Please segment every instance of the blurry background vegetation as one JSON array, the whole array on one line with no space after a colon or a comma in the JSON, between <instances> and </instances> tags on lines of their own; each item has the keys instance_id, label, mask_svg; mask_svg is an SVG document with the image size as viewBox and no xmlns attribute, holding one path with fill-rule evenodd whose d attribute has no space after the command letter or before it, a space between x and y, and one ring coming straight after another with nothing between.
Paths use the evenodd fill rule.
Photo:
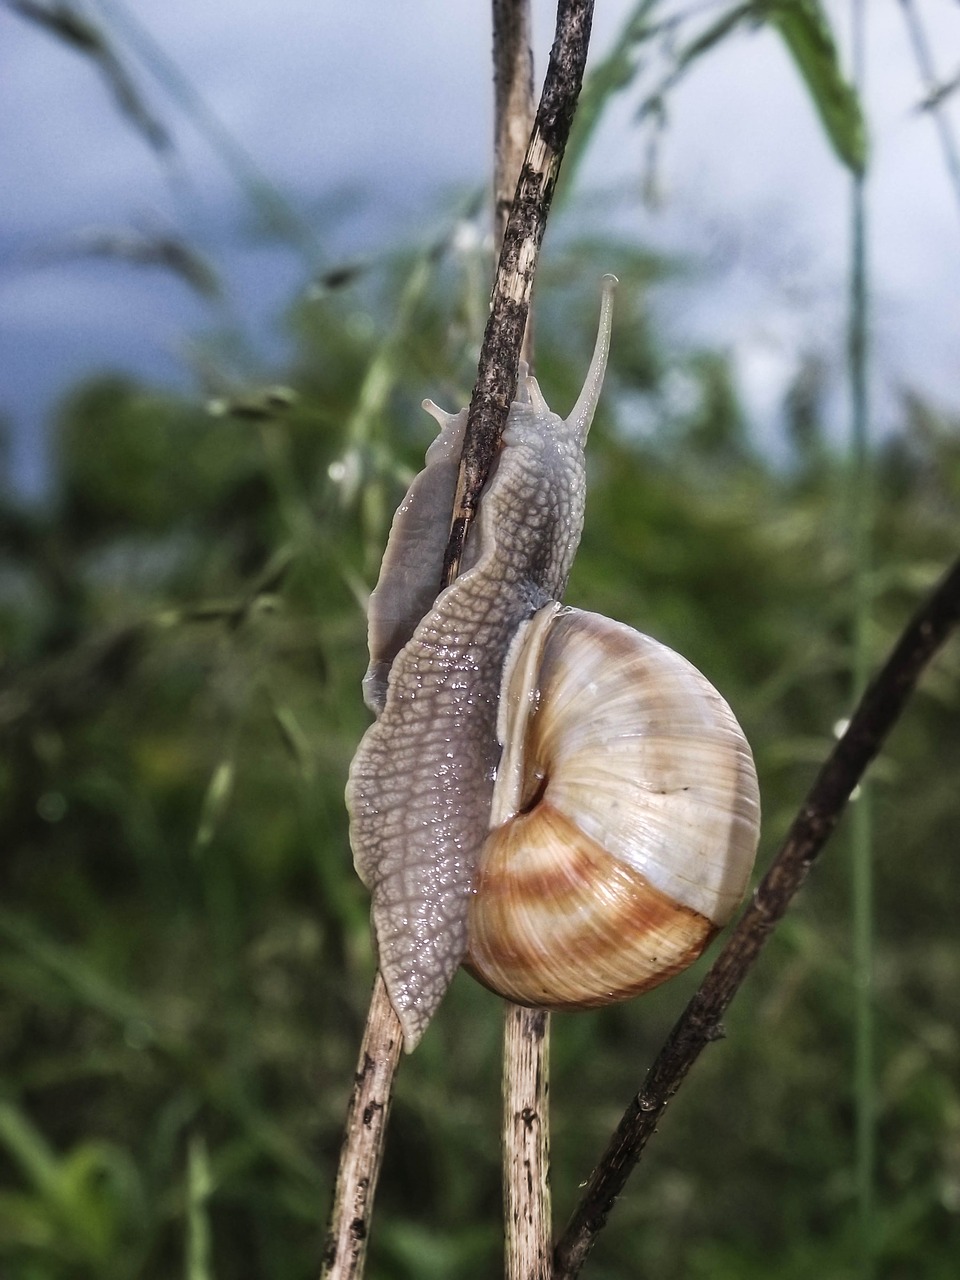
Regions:
<instances>
[{"instance_id":1,"label":"blurry background vegetation","mask_svg":"<svg viewBox=\"0 0 960 1280\"><path fill-rule=\"evenodd\" d=\"M449 408L468 400L490 279L485 215L471 199L438 218L434 241L399 247L305 284L285 323L289 357L272 384L237 384L206 404L105 374L77 386L54 421L56 489L42 505L25 506L8 487L0 496L0 876L0 1275L26 1280L312 1276L372 974L366 895L351 869L342 796L348 762L367 720L358 689L365 662L364 606L394 506L433 432L418 402L427 393ZM553 407L572 404L592 346L600 274L620 275L611 369L591 443L588 523L567 599L634 624L682 651L725 692L755 748L764 806L763 869L850 704L852 555L849 459L828 427L824 362L811 356L786 396L783 441L759 443L723 350L671 351L658 332L653 298L690 267L592 229L589 214L571 198L553 220L538 281L538 376ZM840 1277L859 1274L854 1203L849 869L841 832L730 1013L726 1042L708 1052L682 1091L587 1267L592 1277ZM878 1275L954 1277L960 1250L960 952L957 942L960 663L955 645L936 665L875 768L878 1134ZM487 1277L500 1269L499 1151L500 1011L496 999L460 976L422 1047L402 1065L372 1243L371 1275ZM874 504L871 651L876 662L956 550L960 428L912 389L902 392L897 429L874 446L868 469ZM552 1055L555 1214L560 1225L612 1127L703 967L624 1007L556 1019ZM608 62L599 102L629 75ZM212 335L204 359L214 368L224 335ZM194 263L193 286L214 287Z\"/></svg>"}]
</instances>

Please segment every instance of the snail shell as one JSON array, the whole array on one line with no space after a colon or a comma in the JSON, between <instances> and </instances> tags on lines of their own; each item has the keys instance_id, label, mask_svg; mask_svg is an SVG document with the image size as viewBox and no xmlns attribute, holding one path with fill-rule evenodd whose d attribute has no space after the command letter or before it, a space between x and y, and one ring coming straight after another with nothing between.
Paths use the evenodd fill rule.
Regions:
<instances>
[{"instance_id":1,"label":"snail shell","mask_svg":"<svg viewBox=\"0 0 960 1280\"><path fill-rule=\"evenodd\" d=\"M669 978L694 960L737 907L750 877L759 833L759 793L750 749L730 708L705 677L685 659L657 641L600 615L549 605L521 629L509 655L501 693L499 735L505 747L494 791L490 831L483 848L469 914L467 967L485 985L516 1002L553 1008L588 1008L635 995Z\"/></svg>"}]
</instances>

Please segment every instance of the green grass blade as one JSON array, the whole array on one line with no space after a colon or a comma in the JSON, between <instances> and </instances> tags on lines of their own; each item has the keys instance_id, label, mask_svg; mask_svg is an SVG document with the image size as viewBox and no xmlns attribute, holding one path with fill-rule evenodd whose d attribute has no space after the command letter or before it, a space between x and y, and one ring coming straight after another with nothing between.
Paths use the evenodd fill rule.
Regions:
<instances>
[{"instance_id":1,"label":"green grass blade","mask_svg":"<svg viewBox=\"0 0 960 1280\"><path fill-rule=\"evenodd\" d=\"M838 50L826 15L819 0L781 0L768 8L766 16L769 24L780 35L805 83L835 154L853 173L863 173L867 162L868 148L867 130L857 91L843 75Z\"/></svg>"},{"instance_id":2,"label":"green grass blade","mask_svg":"<svg viewBox=\"0 0 960 1280\"><path fill-rule=\"evenodd\" d=\"M187 1234L185 1280L213 1280L211 1229L206 1204L213 1188L213 1182L206 1145L202 1137L194 1135L190 1140L188 1151L187 1186Z\"/></svg>"},{"instance_id":3,"label":"green grass blade","mask_svg":"<svg viewBox=\"0 0 960 1280\"><path fill-rule=\"evenodd\" d=\"M853 167L848 365L851 394L850 499L853 564L853 699L860 698L870 675L872 526L871 452L869 432L869 307L867 253L867 193L863 169ZM854 1001L854 1101L856 1116L856 1186L860 1228L859 1275L867 1279L874 1274L878 1232L875 1208L876 1144L875 1034L873 986L874 962L872 801L869 787L864 785L853 809L851 834L852 854ZM865 75L865 12L862 0L852 0L855 81L862 88Z\"/></svg>"}]
</instances>

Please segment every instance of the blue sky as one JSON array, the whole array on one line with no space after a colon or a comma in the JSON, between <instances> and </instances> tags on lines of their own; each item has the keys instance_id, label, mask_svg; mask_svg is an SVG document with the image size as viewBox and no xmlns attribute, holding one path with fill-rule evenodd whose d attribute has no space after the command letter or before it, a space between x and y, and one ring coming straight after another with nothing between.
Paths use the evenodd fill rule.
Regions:
<instances>
[{"instance_id":1,"label":"blue sky","mask_svg":"<svg viewBox=\"0 0 960 1280\"><path fill-rule=\"evenodd\" d=\"M204 106L308 221L352 196L355 202L321 249L328 264L419 234L437 192L486 180L490 129L489 22L487 2L369 0L350 6L325 0L237 0L228 7L199 0L86 0L89 15L110 20L149 105L174 137L174 164L164 164L120 117L103 82L87 61L5 8L0 8L0 118L5 122L0 220L0 410L13 422L13 474L23 493L39 493L50 479L44 427L59 398L81 376L110 367L190 390L189 340L215 326L218 315L170 274L62 252L77 236L103 230L182 233L224 269L232 304L266 354L279 353L275 321L303 278L302 258L249 237L250 205L222 146L213 146L174 81L151 64L123 16L132 13ZM831 154L793 68L773 35L743 33L703 62L675 92L660 158L660 201L655 211L633 204L628 225L639 240L692 255L709 266L698 281L657 298L658 316L680 343L710 340L732 351L745 397L762 428L773 430L780 396L802 353L818 346L832 355L842 346L849 205L848 177ZM922 92L898 2L869 0L868 101L874 133L870 202L878 429L893 416L895 391L911 383L949 409L960 405L960 208L947 180L931 119L915 111ZM607 119L582 183L635 185L645 147L626 101ZM960 7L949 0L916 0L944 80L956 74L960 60ZM622 0L599 0L593 52L602 54L632 6ZM539 75L552 34L552 7L537 5ZM848 2L827 5L842 41L850 19Z\"/></svg>"}]
</instances>

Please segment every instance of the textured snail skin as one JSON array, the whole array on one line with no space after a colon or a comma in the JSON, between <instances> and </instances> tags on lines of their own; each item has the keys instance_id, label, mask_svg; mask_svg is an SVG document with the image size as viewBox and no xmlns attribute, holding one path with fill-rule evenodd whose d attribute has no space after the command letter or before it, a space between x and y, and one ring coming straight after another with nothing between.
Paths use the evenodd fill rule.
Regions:
<instances>
[{"instance_id":1,"label":"textured snail skin","mask_svg":"<svg viewBox=\"0 0 960 1280\"><path fill-rule=\"evenodd\" d=\"M712 685L688 661L655 640L601 616L551 604L522 627L508 656L502 692L499 732L505 746L492 802L491 830L481 853L475 893L470 901L468 968L481 982L518 1003L561 1009L594 1007L641 993L690 965L735 910L750 878L759 832L759 795L751 751L732 711Z\"/></svg>"},{"instance_id":2,"label":"textured snail skin","mask_svg":"<svg viewBox=\"0 0 960 1280\"><path fill-rule=\"evenodd\" d=\"M469 902L489 821L494 778L501 752L495 728L504 660L519 626L545 604L562 596L582 530L584 503L584 448L602 383L609 343L614 278L606 277L599 335L588 376L574 410L565 421L549 410L534 378L522 374L496 466L484 491L466 551L467 570L433 601L452 504L450 465L467 412L448 416L428 405L444 429L432 457L444 474L421 473L397 512L370 612L370 664L364 692L379 718L364 735L351 767L347 790L351 843L358 873L370 890L381 972L403 1031L406 1051L415 1046L466 953ZM447 520L436 519L438 494L444 498Z\"/></svg>"}]
</instances>

